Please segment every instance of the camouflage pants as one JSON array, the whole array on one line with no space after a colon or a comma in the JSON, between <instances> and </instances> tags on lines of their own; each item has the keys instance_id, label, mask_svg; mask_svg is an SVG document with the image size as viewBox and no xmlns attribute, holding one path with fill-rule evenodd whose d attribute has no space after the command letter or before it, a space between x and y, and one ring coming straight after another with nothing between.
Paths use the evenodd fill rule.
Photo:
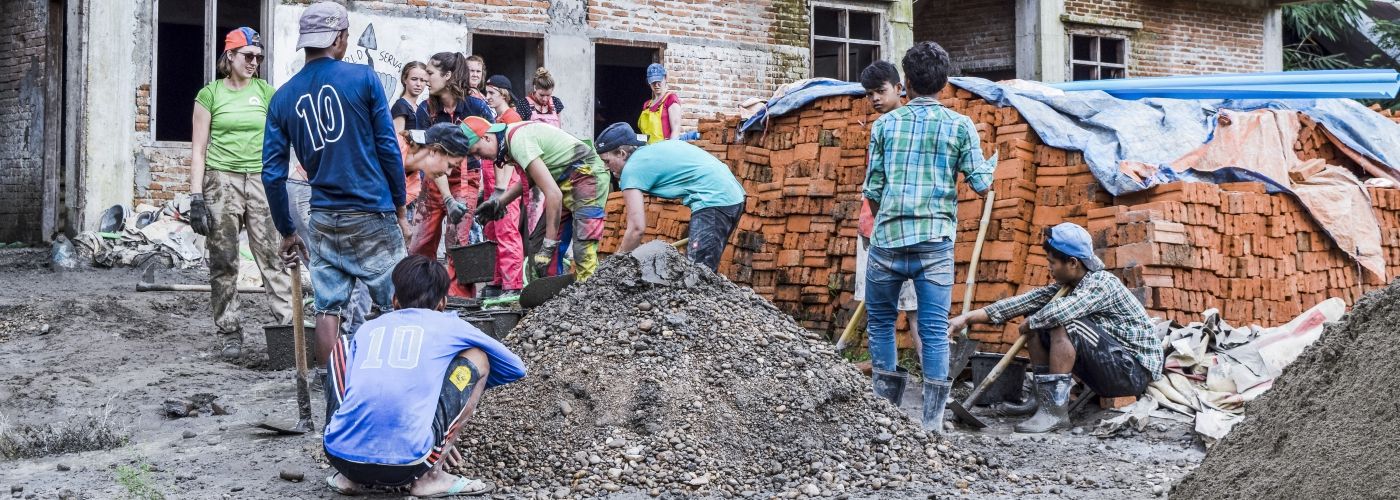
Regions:
<instances>
[{"instance_id":1,"label":"camouflage pants","mask_svg":"<svg viewBox=\"0 0 1400 500\"><path fill-rule=\"evenodd\" d=\"M289 324L292 318L291 272L282 266L278 251L281 239L272 222L268 203L260 173L241 173L207 170L204 178L203 191L213 223L206 241L215 324L220 335L242 335L236 282L239 272L239 233L246 230L250 249L261 272L265 287L272 302L272 311L276 324Z\"/></svg>"}]
</instances>

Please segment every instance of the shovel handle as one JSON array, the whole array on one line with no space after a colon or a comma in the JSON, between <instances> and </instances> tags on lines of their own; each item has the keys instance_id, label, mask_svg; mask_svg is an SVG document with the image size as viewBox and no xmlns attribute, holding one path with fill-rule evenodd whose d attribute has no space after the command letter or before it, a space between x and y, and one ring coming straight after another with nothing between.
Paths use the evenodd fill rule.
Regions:
<instances>
[{"instance_id":1,"label":"shovel handle","mask_svg":"<svg viewBox=\"0 0 1400 500\"><path fill-rule=\"evenodd\" d=\"M995 199L995 191L989 190L985 196L983 209L978 232L968 270L966 284L961 313L966 314L971 308L973 302L977 270L980 260L981 251L984 245L985 240ZM967 338L970 329L964 327L960 333L962 338Z\"/></svg>"},{"instance_id":2,"label":"shovel handle","mask_svg":"<svg viewBox=\"0 0 1400 500\"><path fill-rule=\"evenodd\" d=\"M680 249L684 248L689 241L688 237L676 241L671 244L674 248Z\"/></svg>"},{"instance_id":3,"label":"shovel handle","mask_svg":"<svg viewBox=\"0 0 1400 500\"><path fill-rule=\"evenodd\" d=\"M864 318L866 314L866 306L864 301L860 301L857 306L837 343L837 350L843 349L855 338L858 325Z\"/></svg>"},{"instance_id":4,"label":"shovel handle","mask_svg":"<svg viewBox=\"0 0 1400 500\"><path fill-rule=\"evenodd\" d=\"M1026 333L1019 336L1016 340L993 369L986 375L982 381L965 400L964 406L969 407L975 404L978 397L1004 372L1007 367L1028 341L1030 334ZM1068 287L1061 287L1060 289L1052 299L1063 297L1069 291Z\"/></svg>"},{"instance_id":5,"label":"shovel handle","mask_svg":"<svg viewBox=\"0 0 1400 500\"><path fill-rule=\"evenodd\" d=\"M291 287L293 303L292 313L294 352L296 369L299 421L298 428L311 426L311 414L309 390L307 378L308 362L305 341L303 292L299 265L295 265L290 268L293 273Z\"/></svg>"}]
</instances>

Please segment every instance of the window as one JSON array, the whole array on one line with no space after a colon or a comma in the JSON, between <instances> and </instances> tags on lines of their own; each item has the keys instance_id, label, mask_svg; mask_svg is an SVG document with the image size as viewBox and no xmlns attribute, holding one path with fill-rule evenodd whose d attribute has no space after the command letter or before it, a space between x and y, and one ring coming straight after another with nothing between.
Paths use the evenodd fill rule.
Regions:
<instances>
[{"instance_id":1,"label":"window","mask_svg":"<svg viewBox=\"0 0 1400 500\"><path fill-rule=\"evenodd\" d=\"M1123 38L1103 36L1081 35L1071 35L1071 76L1073 81L1111 79L1126 78L1127 41Z\"/></svg>"},{"instance_id":2,"label":"window","mask_svg":"<svg viewBox=\"0 0 1400 500\"><path fill-rule=\"evenodd\" d=\"M155 50L155 83L153 91L154 119L152 125L156 140L186 142L191 140L191 115L195 97L199 89L214 78L215 60L222 48L224 35L240 26L252 27L262 33L260 0L159 0L157 8L157 39Z\"/></svg>"},{"instance_id":3,"label":"window","mask_svg":"<svg viewBox=\"0 0 1400 500\"><path fill-rule=\"evenodd\" d=\"M851 81L858 80L860 71L880 58L881 16L877 13L834 8L812 7L812 76Z\"/></svg>"}]
</instances>

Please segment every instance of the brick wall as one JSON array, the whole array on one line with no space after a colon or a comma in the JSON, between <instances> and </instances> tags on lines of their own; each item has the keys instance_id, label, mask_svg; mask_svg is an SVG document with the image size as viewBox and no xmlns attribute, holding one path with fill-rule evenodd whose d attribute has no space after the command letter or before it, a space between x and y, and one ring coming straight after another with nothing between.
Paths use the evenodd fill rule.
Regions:
<instances>
[{"instance_id":1,"label":"brick wall","mask_svg":"<svg viewBox=\"0 0 1400 500\"><path fill-rule=\"evenodd\" d=\"M43 127L45 76L46 68L47 2L40 0L0 0L0 39L0 103L0 138L0 242L19 241L36 241L41 240L43 200Z\"/></svg>"},{"instance_id":2,"label":"brick wall","mask_svg":"<svg viewBox=\"0 0 1400 500\"><path fill-rule=\"evenodd\" d=\"M1104 19L1140 22L1144 26L1139 30L1117 30L1129 36L1130 52L1129 77L1260 71L1264 70L1263 29L1268 9L1254 9L1203 2L1122 0L1066 0L1066 14ZM1101 27L1066 22L1067 33L1075 33L1079 30L1094 31Z\"/></svg>"},{"instance_id":3,"label":"brick wall","mask_svg":"<svg viewBox=\"0 0 1400 500\"><path fill-rule=\"evenodd\" d=\"M925 5L916 4L914 35L915 41L934 41L949 51L953 61L962 74L983 74L1015 70L1015 20L1016 6L1014 0L968 0L960 2L929 2Z\"/></svg>"}]
</instances>

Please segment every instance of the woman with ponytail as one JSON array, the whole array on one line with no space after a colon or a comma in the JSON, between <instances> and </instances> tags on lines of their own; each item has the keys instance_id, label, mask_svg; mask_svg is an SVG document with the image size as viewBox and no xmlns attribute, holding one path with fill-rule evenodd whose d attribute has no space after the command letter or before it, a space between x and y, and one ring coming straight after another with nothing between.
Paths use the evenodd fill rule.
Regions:
<instances>
[{"instance_id":1,"label":"woman with ponytail","mask_svg":"<svg viewBox=\"0 0 1400 500\"><path fill-rule=\"evenodd\" d=\"M564 109L564 105L560 99L553 96L555 86L555 82L547 68L539 67L532 80L532 90L517 105L516 109L522 119L549 124L559 128L561 124L560 114Z\"/></svg>"}]
</instances>

